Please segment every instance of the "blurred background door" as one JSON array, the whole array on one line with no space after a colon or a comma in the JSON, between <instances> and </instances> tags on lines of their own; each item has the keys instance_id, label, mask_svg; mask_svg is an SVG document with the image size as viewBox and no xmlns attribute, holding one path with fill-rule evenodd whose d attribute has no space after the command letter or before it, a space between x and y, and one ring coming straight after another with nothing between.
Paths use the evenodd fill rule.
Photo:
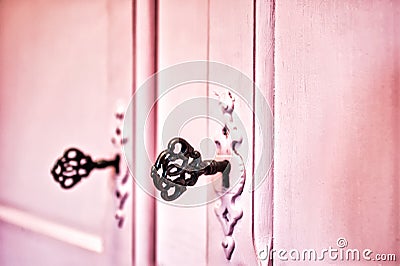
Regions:
<instances>
[{"instance_id":1,"label":"blurred background door","mask_svg":"<svg viewBox=\"0 0 400 266\"><path fill-rule=\"evenodd\" d=\"M110 142L116 123L114 114L118 107L126 104L131 94L132 72L132 0L115 1L107 0L62 1L44 0L0 0L0 203L0 265L131 265L131 220L127 219L122 230L118 229L114 215L116 206L113 185L113 171L109 169L94 172L87 178L70 190L62 190L49 173L56 159L61 156L65 149L72 146L80 148L94 158L113 158L117 151Z\"/></svg>"}]
</instances>

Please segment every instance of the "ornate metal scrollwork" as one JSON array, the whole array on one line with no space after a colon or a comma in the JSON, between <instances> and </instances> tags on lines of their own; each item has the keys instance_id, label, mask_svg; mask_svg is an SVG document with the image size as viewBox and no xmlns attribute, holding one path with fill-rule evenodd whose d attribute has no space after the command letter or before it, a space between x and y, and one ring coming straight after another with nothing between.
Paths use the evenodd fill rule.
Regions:
<instances>
[{"instance_id":1,"label":"ornate metal scrollwork","mask_svg":"<svg viewBox=\"0 0 400 266\"><path fill-rule=\"evenodd\" d=\"M160 153L154 165L151 170L151 177L156 188L161 192L161 196L164 200L169 201L175 200L185 192L187 186L194 186L201 175L212 175L219 172L223 173L223 186L229 189L229 181L230 163L226 160L219 162L212 160L208 160L202 161L201 154L192 147L187 141L182 138L176 137L169 141L167 149Z\"/></svg>"},{"instance_id":2,"label":"ornate metal scrollwork","mask_svg":"<svg viewBox=\"0 0 400 266\"><path fill-rule=\"evenodd\" d=\"M51 171L51 173L55 181L59 183L63 189L69 189L76 185L82 178L86 178L94 168L100 169L105 168L110 166L115 168L116 173L119 173L119 167L120 155L117 154L114 160L110 161L107 160L93 161L91 157L85 154L77 148L68 148L64 153L62 157L57 160Z\"/></svg>"},{"instance_id":3,"label":"ornate metal scrollwork","mask_svg":"<svg viewBox=\"0 0 400 266\"><path fill-rule=\"evenodd\" d=\"M229 91L227 94L221 95L215 94L219 97L222 113L227 116L224 127L222 129L222 134L218 134L219 138L215 140L216 145L218 150L217 154L221 155L228 154L231 156L232 163L237 166L233 174L239 176L239 181L227 191L224 188L221 192L221 196L214 206L214 211L221 225L224 234L224 238L221 243L223 249L227 260L230 260L235 248L234 229L239 220L243 217L243 209L241 205L237 200L242 193L245 185L246 177L246 173L243 159L237 150L237 147L242 143L243 139L241 135L237 130L233 116L235 99ZM224 101L222 101L221 97L225 97ZM235 136L231 134L235 132Z\"/></svg>"}]
</instances>

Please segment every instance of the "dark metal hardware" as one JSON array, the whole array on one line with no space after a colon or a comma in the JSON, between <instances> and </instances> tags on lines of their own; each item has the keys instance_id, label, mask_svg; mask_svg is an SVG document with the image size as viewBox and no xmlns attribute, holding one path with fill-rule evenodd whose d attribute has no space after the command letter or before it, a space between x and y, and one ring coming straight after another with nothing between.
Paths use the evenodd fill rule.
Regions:
<instances>
[{"instance_id":1,"label":"dark metal hardware","mask_svg":"<svg viewBox=\"0 0 400 266\"><path fill-rule=\"evenodd\" d=\"M71 188L77 184L81 179L87 177L94 168L101 169L108 167L114 167L116 173L119 174L119 167L120 155L116 155L114 160L105 160L93 161L91 157L85 154L77 148L70 148L65 151L62 157L57 160L50 173L53 175L54 180L60 184L62 188L67 189Z\"/></svg>"},{"instance_id":2,"label":"dark metal hardware","mask_svg":"<svg viewBox=\"0 0 400 266\"><path fill-rule=\"evenodd\" d=\"M212 175L221 172L222 174L222 183L225 188L229 188L229 175L231 167L230 162L226 160L218 162L214 160L206 160L202 161L201 154L192 147L187 141L182 138L176 137L169 141L167 149L161 152L151 170L151 177L156 188L161 192L161 196L164 200L169 201L175 200L185 192L187 186L194 186L201 175Z\"/></svg>"}]
</instances>

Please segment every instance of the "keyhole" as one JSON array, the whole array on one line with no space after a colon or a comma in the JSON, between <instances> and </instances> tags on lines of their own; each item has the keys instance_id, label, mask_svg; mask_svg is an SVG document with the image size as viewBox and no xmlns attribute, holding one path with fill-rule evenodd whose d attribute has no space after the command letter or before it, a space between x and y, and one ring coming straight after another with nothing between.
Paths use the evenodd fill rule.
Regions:
<instances>
[{"instance_id":1,"label":"keyhole","mask_svg":"<svg viewBox=\"0 0 400 266\"><path fill-rule=\"evenodd\" d=\"M224 219L228 222L229 222L229 216L228 218L229 213L227 209L226 207L222 215Z\"/></svg>"}]
</instances>

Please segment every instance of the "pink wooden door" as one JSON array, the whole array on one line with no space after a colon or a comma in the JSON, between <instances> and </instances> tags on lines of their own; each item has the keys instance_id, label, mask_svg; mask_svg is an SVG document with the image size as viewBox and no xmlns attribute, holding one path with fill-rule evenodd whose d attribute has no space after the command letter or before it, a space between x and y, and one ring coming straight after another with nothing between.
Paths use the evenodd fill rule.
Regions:
<instances>
[{"instance_id":1,"label":"pink wooden door","mask_svg":"<svg viewBox=\"0 0 400 266\"><path fill-rule=\"evenodd\" d=\"M376 255L399 255L399 83L399 3L395 1L261 1L196 0L98 1L20 1L2 0L0 8L0 265L273 265L309 265L314 258L293 260L284 251L322 250L331 247L345 249L371 250L370 262L363 257L355 262L325 257L317 262L322 265L366 265L383 264ZM118 230L113 216L115 208L112 170L99 171L70 191L62 191L48 173L56 158L69 146L77 146L97 158L111 158L115 153L110 141L115 126L114 113L119 104L128 105L132 84L136 93L151 75L178 63L200 61L200 72L207 75L206 82L181 83L166 94L160 79L141 95L126 126L133 142L125 151L137 182L133 190L132 223L127 220L124 229ZM172 136L184 136L202 155L220 160L229 156L239 162L230 174L235 198L229 198L229 193L217 199L207 192L200 194L200 201L178 206L152 197L157 191L152 187L146 192L141 181L151 185L150 170L157 156ZM183 105L202 102L196 110L201 114L180 124L172 119ZM222 127L230 125L229 136L243 143L227 151L211 144L217 139L226 148ZM219 77L230 78L225 72L217 72L220 63L235 74L228 84L214 82ZM150 118L145 138L140 138L139 125ZM202 179L199 185L204 186L222 177L217 175ZM148 149L148 160L140 148L145 141ZM234 98L235 113L230 117L229 107ZM189 188L184 196L191 195L196 188ZM228 104L224 113L218 103ZM211 118L225 113L220 121ZM151 108L156 104L149 116L144 110ZM394 260L384 264L398 265Z\"/></svg>"},{"instance_id":2,"label":"pink wooden door","mask_svg":"<svg viewBox=\"0 0 400 266\"><path fill-rule=\"evenodd\" d=\"M261 151L252 148L263 141L271 145L272 135L272 115L271 110L273 82L273 27L273 3L255 6L250 2L206 1L171 1L137 1L136 8L135 30L136 36L136 89L140 91L142 83L154 73L183 62L203 60L216 61L229 65L251 81L256 77L263 89L256 89L251 85L240 95L236 95L236 109L242 124L246 125L246 167L247 182L243 193L237 201L237 206L245 212L237 224L234 231L235 245L234 253L230 254L228 259L222 244L224 240L224 231L215 212L216 200L207 205L207 194L204 203L193 206L177 206L153 199L143 191L141 176L149 176L148 167L137 153L133 166L139 184L136 188L135 261L137 265L151 264L162 265L222 265L226 264L239 265L254 265L258 263L256 250L272 242L272 175L267 176L256 192L252 193L253 158L261 158ZM187 101L205 97L214 103L217 99L214 93L221 94L230 91L211 84L193 82L180 86L164 95L156 88L136 104L147 107L157 101L156 130L155 147L154 157L163 150L168 139L163 139L168 126L168 117ZM202 141L214 141L215 137L221 136L221 123L214 123L210 119L202 117L180 124L179 136L184 137L199 151L206 152L201 146ZM266 174L271 174L270 170L272 154L271 149L267 152L269 159L259 165ZM262 141L258 134L260 130L253 126L253 116L260 120L257 125L269 133ZM257 42L267 44L267 50L256 44L254 37L255 23L258 25ZM204 104L202 112L209 115L219 111L206 109L211 105ZM257 97L265 99L266 105L255 107ZM249 106L241 100L243 96L247 98ZM136 108L136 116L145 116ZM261 17L264 12L270 12L271 16ZM145 191L151 194L158 191ZM260 16L257 21L254 16ZM255 50L259 57L255 56Z\"/></svg>"},{"instance_id":3,"label":"pink wooden door","mask_svg":"<svg viewBox=\"0 0 400 266\"><path fill-rule=\"evenodd\" d=\"M136 260L159 265L285 265L310 265L308 260L293 261L276 254L272 261L265 255L278 250L301 250L314 249L319 253L325 248L346 244L349 249L370 249L376 254L398 254L399 238L399 188L399 110L398 106L399 44L399 4L394 1L364 2L358 1L230 1L144 1L149 9L143 14L140 3L136 7L136 34L143 51L151 51L150 58L137 60L137 69L144 62L152 62L152 69L142 79L170 65L192 60L217 61L232 66L254 80L259 89L250 89L245 96L254 100L249 103L255 111L254 116L246 114L243 103L237 100L235 108L246 126L244 132L248 137L250 164L246 165L246 186L236 203L243 212L232 233L227 237L216 214L214 203L194 208L179 208L148 199L153 207L150 220L154 229L141 240L153 243L136 255ZM158 109L156 154L162 150L162 130L167 115L185 99L205 95L211 99L225 91L217 86L208 84L165 96ZM260 143L269 139L261 137L258 131L272 127L266 111L256 103L263 94L274 114L274 168L256 190L251 189L258 177L257 166L269 171L269 161L257 162L263 152ZM213 138L218 126L206 120L206 132L198 125L195 130L182 132L183 136L196 144L202 135ZM326 258L317 262L322 265L367 265L375 263L362 258L355 262ZM143 34L152 40L151 47L144 47ZM228 257L226 248L235 241L233 252ZM149 28L138 27L144 18L148 22Z\"/></svg>"},{"instance_id":4,"label":"pink wooden door","mask_svg":"<svg viewBox=\"0 0 400 266\"><path fill-rule=\"evenodd\" d=\"M399 40L400 6L399 1L293 1L276 1L275 40L275 129L274 248L322 249L331 247L338 248L338 238L344 238L348 245L344 249L372 250L371 261L363 259L359 261L326 260L318 262L322 265L334 264L363 265L398 265L399 255L399 137L400 114L399 105L399 78L400 46ZM397 254L397 261L380 261L374 256L381 254ZM287 265L291 263L275 259L277 265ZM310 265L308 261L296 262L301 265Z\"/></svg>"},{"instance_id":5,"label":"pink wooden door","mask_svg":"<svg viewBox=\"0 0 400 266\"><path fill-rule=\"evenodd\" d=\"M131 265L131 234L130 219L126 220L123 230L118 228L114 215L115 207L112 170L94 171L89 178L82 181L69 191L62 190L50 174L51 167L65 149L72 146L80 148L95 158L112 158L117 151L110 142L116 123L114 114L120 104L127 104L131 91L131 64L132 48L131 31L131 1L9 1L0 1L0 199L0 265Z\"/></svg>"}]
</instances>

